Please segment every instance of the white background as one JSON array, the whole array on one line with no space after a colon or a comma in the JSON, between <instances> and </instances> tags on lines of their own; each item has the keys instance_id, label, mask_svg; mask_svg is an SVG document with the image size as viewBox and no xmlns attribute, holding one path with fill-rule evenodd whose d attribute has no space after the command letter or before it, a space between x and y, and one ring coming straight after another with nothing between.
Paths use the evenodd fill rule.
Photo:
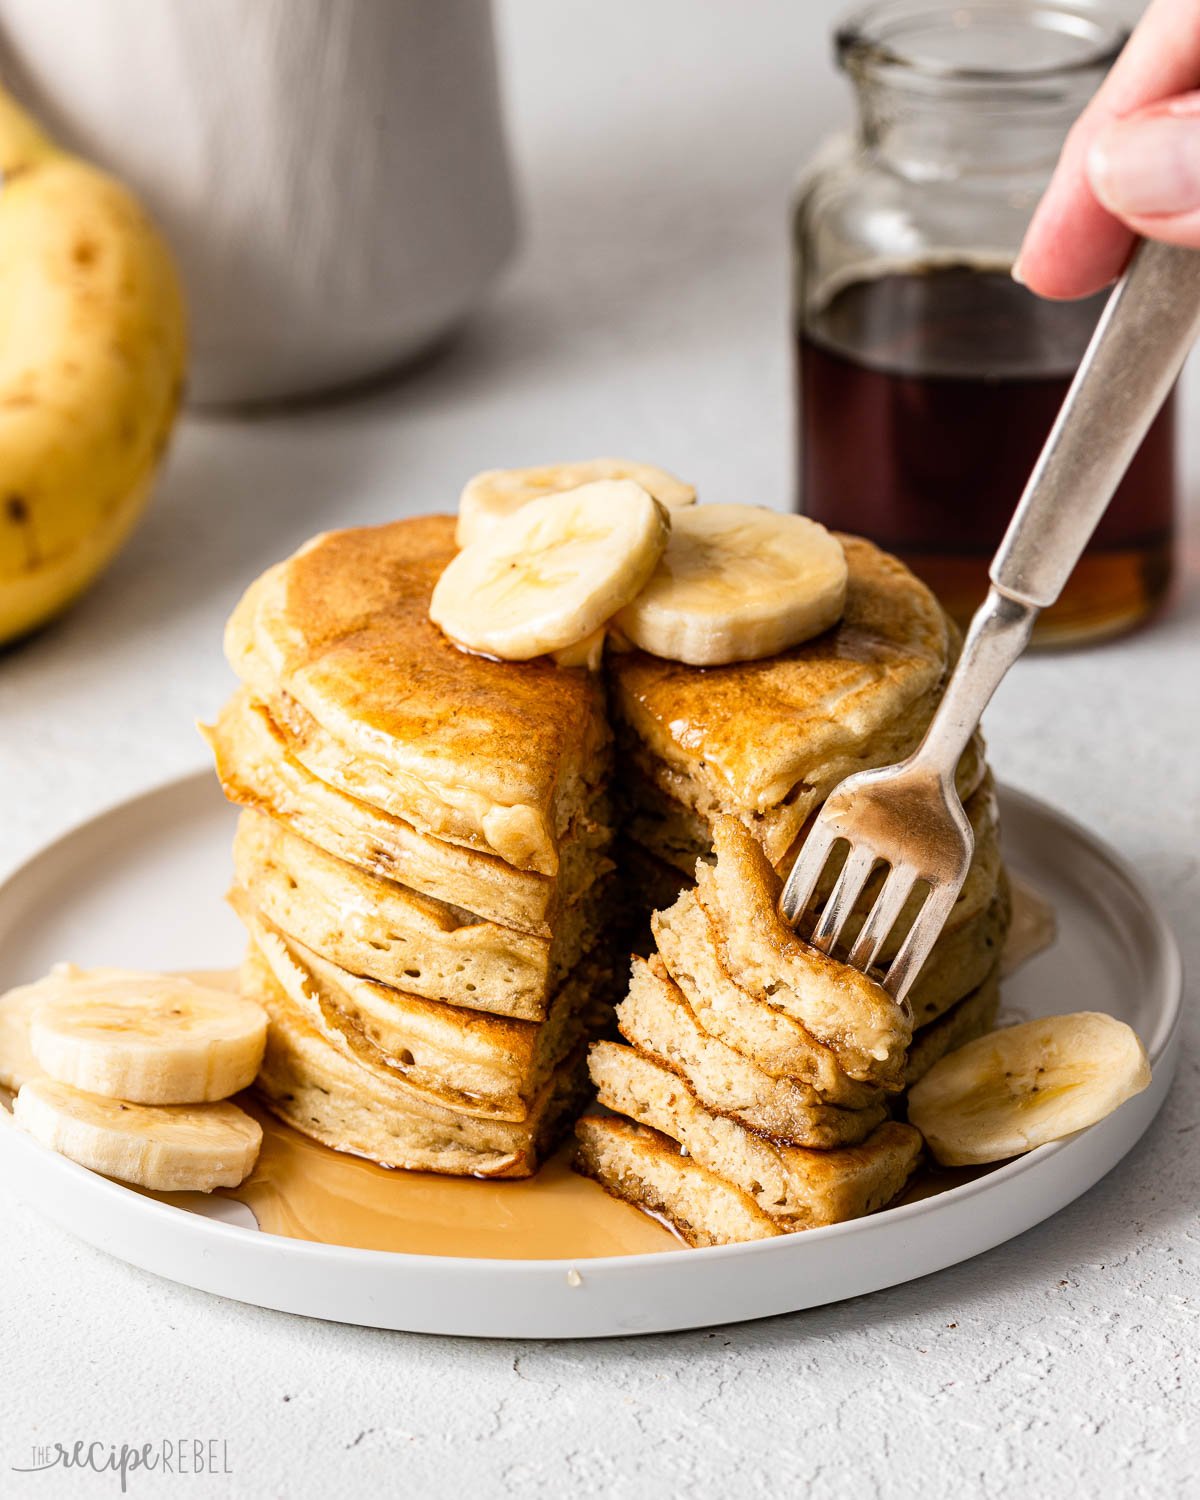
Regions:
<instances>
[{"instance_id":1,"label":"white background","mask_svg":"<svg viewBox=\"0 0 1200 1500\"><path fill-rule=\"evenodd\" d=\"M1124 1495L1194 1493L1198 1318L1196 1025L1190 1019L1179 1081L1157 1127L1112 1177L1051 1222L983 1258L920 1283L826 1310L695 1335L567 1346L436 1340L317 1324L210 1299L113 1263L48 1226L0 1190L0 1285L5 1351L0 1416L0 1493L97 1496L118 1491L110 1477L10 1476L35 1443L81 1437L133 1442L186 1433L228 1439L233 1478L132 1482L130 1494L473 1495ZM522 258L468 335L413 379L340 404L246 421L188 418L150 516L117 566L62 624L0 659L0 865L7 867L84 814L204 760L192 721L211 714L231 685L220 651L221 625L244 583L317 529L452 507L462 478L481 467L613 451L656 461L694 479L706 498L790 504L792 461L786 301L786 203L793 174L821 136L847 119L848 93L829 63L830 4L779 0L712 4L508 0L501 13L514 143L524 182L527 232ZM1200 893L1200 551L1192 508L1186 588L1167 620L1105 649L1021 662L986 724L998 774L1066 808L1134 859L1172 916L1193 969L1200 965L1195 910ZM1189 494L1199 478L1195 444L1186 451ZM1184 436L1200 410L1188 386Z\"/></svg>"}]
</instances>

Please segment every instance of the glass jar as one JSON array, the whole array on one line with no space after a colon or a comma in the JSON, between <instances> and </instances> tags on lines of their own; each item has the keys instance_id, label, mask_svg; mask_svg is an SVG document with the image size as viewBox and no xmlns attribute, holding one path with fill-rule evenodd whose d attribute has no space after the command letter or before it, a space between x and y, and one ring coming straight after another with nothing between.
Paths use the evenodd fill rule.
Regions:
<instances>
[{"instance_id":1,"label":"glass jar","mask_svg":"<svg viewBox=\"0 0 1200 1500\"><path fill-rule=\"evenodd\" d=\"M1007 4L1000 0L885 0L858 14L837 33L837 57L857 90L858 132L822 152L801 189L794 218L800 509L831 527L867 535L906 560L963 623L986 592L988 566L1096 323L1107 294L1069 303L1041 300L1012 280L1010 272L1027 223L1052 171L1065 134L1122 46L1126 35L1120 19L1087 3ZM1176 486L1173 395L1147 436L1059 603L1042 617L1036 639L1053 644L1114 634L1140 621L1164 599L1171 577Z\"/></svg>"}]
</instances>

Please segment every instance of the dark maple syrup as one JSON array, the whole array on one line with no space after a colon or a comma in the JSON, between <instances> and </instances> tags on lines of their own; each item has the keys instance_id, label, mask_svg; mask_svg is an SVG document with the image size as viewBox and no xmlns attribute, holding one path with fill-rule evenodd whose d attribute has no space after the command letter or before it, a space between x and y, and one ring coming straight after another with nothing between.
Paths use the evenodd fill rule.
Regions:
<instances>
[{"instance_id":1,"label":"dark maple syrup","mask_svg":"<svg viewBox=\"0 0 1200 1500\"><path fill-rule=\"evenodd\" d=\"M830 527L866 535L905 560L938 594L952 615L964 625L986 591L988 567L1098 319L1106 294L1072 303L1041 300L1014 282L1006 270L958 264L889 273L845 285L814 313L798 336L800 379L800 509ZM1164 600L1171 579L1176 500L1174 392L1149 432L1057 605L1043 615L1035 639L1050 645L1116 633L1143 620Z\"/></svg>"}]
</instances>

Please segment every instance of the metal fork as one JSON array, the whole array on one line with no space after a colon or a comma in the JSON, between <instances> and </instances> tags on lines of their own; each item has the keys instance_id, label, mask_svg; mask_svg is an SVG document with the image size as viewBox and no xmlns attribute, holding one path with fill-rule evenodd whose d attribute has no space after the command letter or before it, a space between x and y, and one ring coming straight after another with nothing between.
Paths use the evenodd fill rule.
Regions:
<instances>
[{"instance_id":1,"label":"metal fork","mask_svg":"<svg viewBox=\"0 0 1200 1500\"><path fill-rule=\"evenodd\" d=\"M853 774L835 788L818 814L783 889L779 909L790 924L804 915L834 849L844 840L850 848L809 941L827 954L837 947L866 883L880 862L887 866L881 888L848 952L849 963L865 972L874 965L909 898L929 889L881 982L904 1011L911 1012L906 998L958 898L973 854L974 837L955 785L956 766L994 691L1026 645L1038 613L1057 599L1200 331L1200 252L1143 241L1112 293L990 569L991 589L972 621L958 662L921 745L898 765Z\"/></svg>"}]
</instances>

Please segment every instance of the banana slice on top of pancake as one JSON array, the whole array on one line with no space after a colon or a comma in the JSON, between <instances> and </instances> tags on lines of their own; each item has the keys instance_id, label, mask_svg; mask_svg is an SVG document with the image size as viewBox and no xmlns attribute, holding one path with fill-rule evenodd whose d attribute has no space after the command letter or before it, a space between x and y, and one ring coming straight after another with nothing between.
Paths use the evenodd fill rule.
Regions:
<instances>
[{"instance_id":1,"label":"banana slice on top of pancake","mask_svg":"<svg viewBox=\"0 0 1200 1500\"><path fill-rule=\"evenodd\" d=\"M1102 1013L1084 1012L1040 1019L987 1034L939 1060L909 1092L909 1119L921 1132L934 1156L944 1165L975 1165L1005 1160L1095 1124L1150 1084L1151 1068L1143 1045L1128 1025Z\"/></svg>"},{"instance_id":2,"label":"banana slice on top of pancake","mask_svg":"<svg viewBox=\"0 0 1200 1500\"><path fill-rule=\"evenodd\" d=\"M843 615L848 573L842 544L821 525L805 517L736 504L712 504L674 513L670 541L649 584L620 614L614 624L634 645L656 656L700 667L771 657L827 630Z\"/></svg>"},{"instance_id":3,"label":"banana slice on top of pancake","mask_svg":"<svg viewBox=\"0 0 1200 1500\"><path fill-rule=\"evenodd\" d=\"M453 641L474 651L516 661L565 650L593 635L646 585L666 546L670 525L666 509L644 488L632 480L598 481L529 503L460 552L446 567L432 593L429 616Z\"/></svg>"},{"instance_id":4,"label":"banana slice on top of pancake","mask_svg":"<svg viewBox=\"0 0 1200 1500\"><path fill-rule=\"evenodd\" d=\"M25 1082L14 1102L13 1111L17 1123L42 1144L82 1166L129 1183L157 1191L205 1191L239 1185L252 1170L261 1147L262 1129L256 1121L232 1103L150 1106L92 1095L46 1077Z\"/></svg>"},{"instance_id":5,"label":"banana slice on top of pancake","mask_svg":"<svg viewBox=\"0 0 1200 1500\"><path fill-rule=\"evenodd\" d=\"M669 510L695 504L696 489L659 467L617 458L600 458L587 461L511 469L492 469L476 475L465 485L460 498L456 536L458 547L465 547L488 533L499 523L534 500L604 480L630 480L638 484Z\"/></svg>"}]
</instances>

